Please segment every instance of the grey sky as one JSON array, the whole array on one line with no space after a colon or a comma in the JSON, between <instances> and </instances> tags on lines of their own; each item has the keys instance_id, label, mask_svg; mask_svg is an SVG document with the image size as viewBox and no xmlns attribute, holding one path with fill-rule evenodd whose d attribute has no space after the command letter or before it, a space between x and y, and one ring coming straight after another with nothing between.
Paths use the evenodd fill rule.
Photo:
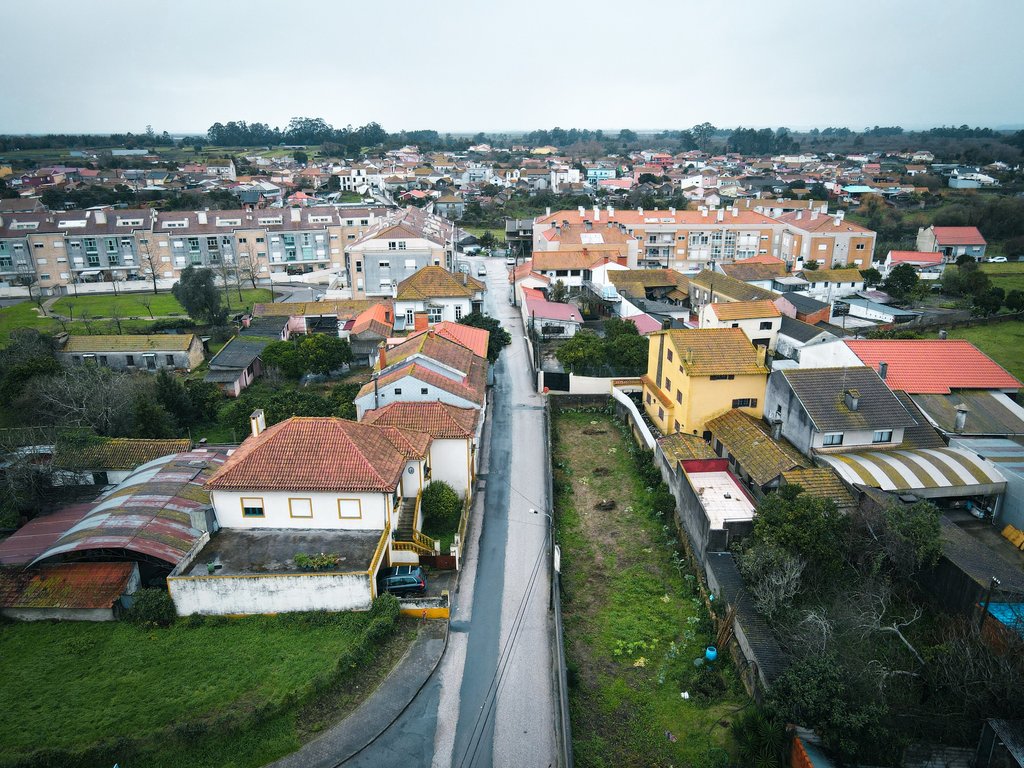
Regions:
<instances>
[{"instance_id":1,"label":"grey sky","mask_svg":"<svg viewBox=\"0 0 1024 768\"><path fill-rule=\"evenodd\" d=\"M0 25L5 31L5 75L0 84L0 132L103 132L129 130L203 131L215 121L244 120L284 126L291 116L322 117L337 127L376 120L389 130L492 131L543 128L684 128L705 120L721 126L835 126L963 124L997 126L1024 125L1020 83L1024 75L1024 3L1019 0L861 0L857 2L637 0L522 1L458 0L292 2L256 0L56 0L1 0Z\"/></svg>"}]
</instances>

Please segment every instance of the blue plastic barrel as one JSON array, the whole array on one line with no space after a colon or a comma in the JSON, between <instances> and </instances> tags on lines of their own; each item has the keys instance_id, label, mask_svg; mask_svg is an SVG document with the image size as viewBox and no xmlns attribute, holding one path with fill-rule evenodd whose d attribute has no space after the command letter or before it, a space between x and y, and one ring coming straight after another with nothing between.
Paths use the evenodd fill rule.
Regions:
<instances>
[{"instance_id":1,"label":"blue plastic barrel","mask_svg":"<svg viewBox=\"0 0 1024 768\"><path fill-rule=\"evenodd\" d=\"M715 646L708 646L705 651L705 657L708 662L712 662L716 660L718 654L717 650Z\"/></svg>"}]
</instances>

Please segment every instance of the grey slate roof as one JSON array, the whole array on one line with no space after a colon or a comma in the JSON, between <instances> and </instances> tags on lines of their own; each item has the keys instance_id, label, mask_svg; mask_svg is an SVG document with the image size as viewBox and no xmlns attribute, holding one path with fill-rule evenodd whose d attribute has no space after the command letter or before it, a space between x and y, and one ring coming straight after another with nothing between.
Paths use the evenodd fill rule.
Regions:
<instances>
[{"instance_id":1,"label":"grey slate roof","mask_svg":"<svg viewBox=\"0 0 1024 768\"><path fill-rule=\"evenodd\" d=\"M783 314L781 320L781 324L779 334L805 343L823 334L829 334L827 330L818 327L790 317Z\"/></svg>"},{"instance_id":2,"label":"grey slate roof","mask_svg":"<svg viewBox=\"0 0 1024 768\"><path fill-rule=\"evenodd\" d=\"M837 431L887 429L915 426L914 420L873 369L866 367L843 368L788 369L775 372L785 377L818 431ZM858 409L852 412L846 405L844 394L846 390L857 390L859 397Z\"/></svg>"},{"instance_id":3,"label":"grey slate roof","mask_svg":"<svg viewBox=\"0 0 1024 768\"><path fill-rule=\"evenodd\" d=\"M229 341L218 354L211 359L209 365L210 369L244 369L254 361L261 354L263 350L274 339L262 338L245 338L236 336Z\"/></svg>"},{"instance_id":4,"label":"grey slate roof","mask_svg":"<svg viewBox=\"0 0 1024 768\"><path fill-rule=\"evenodd\" d=\"M959 389L947 394L911 394L912 401L933 420L945 433L954 433L958 405L966 405L968 412L962 435L1024 435L1024 422L993 395L990 390L975 390Z\"/></svg>"},{"instance_id":5,"label":"grey slate roof","mask_svg":"<svg viewBox=\"0 0 1024 768\"><path fill-rule=\"evenodd\" d=\"M279 337L282 332L289 322L289 318L281 316L266 316L268 317L251 318L249 326L243 328L239 331L239 335L245 337Z\"/></svg>"},{"instance_id":6,"label":"grey slate roof","mask_svg":"<svg viewBox=\"0 0 1024 768\"><path fill-rule=\"evenodd\" d=\"M810 314L819 311L828 306L828 304L804 295L793 292L782 293L782 298L784 298L800 313Z\"/></svg>"}]
</instances>

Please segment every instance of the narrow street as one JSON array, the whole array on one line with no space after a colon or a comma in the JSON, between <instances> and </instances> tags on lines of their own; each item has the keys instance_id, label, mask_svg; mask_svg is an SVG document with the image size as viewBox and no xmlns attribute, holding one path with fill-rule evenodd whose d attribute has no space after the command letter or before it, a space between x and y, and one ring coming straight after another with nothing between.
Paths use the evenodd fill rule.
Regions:
<instances>
[{"instance_id":1,"label":"narrow street","mask_svg":"<svg viewBox=\"0 0 1024 768\"><path fill-rule=\"evenodd\" d=\"M547 766L556 764L555 703L551 674L550 585L546 483L547 446L544 435L544 400L534 392L521 320L508 301L507 271L502 260L473 258L473 272L482 260L488 267L485 312L501 320L513 339L499 359L489 408L479 486L459 590L455 595L447 650L436 674L389 731L345 765L354 766L410 765L438 767Z\"/></svg>"}]
</instances>

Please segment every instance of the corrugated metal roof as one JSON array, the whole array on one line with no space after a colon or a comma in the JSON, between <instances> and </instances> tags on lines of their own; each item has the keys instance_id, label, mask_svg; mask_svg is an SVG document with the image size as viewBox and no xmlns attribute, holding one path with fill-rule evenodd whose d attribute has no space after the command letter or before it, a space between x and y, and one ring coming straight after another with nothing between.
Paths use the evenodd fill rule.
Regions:
<instances>
[{"instance_id":1,"label":"corrugated metal roof","mask_svg":"<svg viewBox=\"0 0 1024 768\"><path fill-rule=\"evenodd\" d=\"M848 483L866 485L886 491L920 491L932 489L953 489L991 485L1005 485L1006 480L993 463L965 450L949 448L855 452L819 456L818 458L828 464Z\"/></svg>"},{"instance_id":2,"label":"corrugated metal roof","mask_svg":"<svg viewBox=\"0 0 1024 768\"><path fill-rule=\"evenodd\" d=\"M125 591L136 567L133 562L114 562L110 563L70 563L42 566L25 571L0 570L0 608L34 608L95 609L110 608Z\"/></svg>"},{"instance_id":3,"label":"corrugated metal roof","mask_svg":"<svg viewBox=\"0 0 1024 768\"><path fill-rule=\"evenodd\" d=\"M50 546L71 527L79 521L92 507L92 503L83 503L69 506L51 514L43 515L31 521L0 543L0 566L18 566L25 565L33 560Z\"/></svg>"},{"instance_id":4,"label":"corrugated metal roof","mask_svg":"<svg viewBox=\"0 0 1024 768\"><path fill-rule=\"evenodd\" d=\"M148 556L176 565L203 533L191 526L190 510L209 507L209 494L204 488L205 481L226 461L226 454L208 450L197 450L163 457L140 467L131 475L106 494L76 523L69 528L33 560L32 564L60 555L99 549L122 549Z\"/></svg>"}]
</instances>

